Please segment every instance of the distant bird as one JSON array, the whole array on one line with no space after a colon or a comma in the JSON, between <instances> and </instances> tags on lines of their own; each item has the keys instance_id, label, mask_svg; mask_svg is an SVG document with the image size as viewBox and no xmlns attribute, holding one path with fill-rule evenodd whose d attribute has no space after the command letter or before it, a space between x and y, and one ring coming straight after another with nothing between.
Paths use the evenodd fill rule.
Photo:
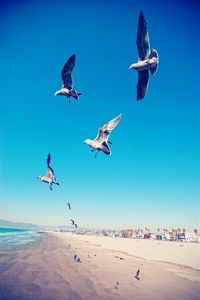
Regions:
<instances>
[{"instance_id":1,"label":"distant bird","mask_svg":"<svg viewBox=\"0 0 200 300\"><path fill-rule=\"evenodd\" d=\"M54 96L60 95L64 96L68 97L67 98L71 96L75 98L75 99L79 99L80 93L73 89L73 85L71 73L75 65L76 55L74 54L68 59L62 70L61 76L62 76L63 83L62 84L62 88L55 93ZM69 102L70 104L70 99Z\"/></svg>"},{"instance_id":2,"label":"distant bird","mask_svg":"<svg viewBox=\"0 0 200 300\"><path fill-rule=\"evenodd\" d=\"M135 276L135 279L140 280L140 269L138 269Z\"/></svg>"},{"instance_id":3,"label":"distant bird","mask_svg":"<svg viewBox=\"0 0 200 300\"><path fill-rule=\"evenodd\" d=\"M124 259L123 257L115 256L115 258L117 258L121 260L125 260Z\"/></svg>"},{"instance_id":4,"label":"distant bird","mask_svg":"<svg viewBox=\"0 0 200 300\"><path fill-rule=\"evenodd\" d=\"M74 225L77 229L77 225L74 220L70 219L71 223L71 225Z\"/></svg>"},{"instance_id":5,"label":"distant bird","mask_svg":"<svg viewBox=\"0 0 200 300\"><path fill-rule=\"evenodd\" d=\"M115 289L118 289L119 282L117 280L115 287L114 285Z\"/></svg>"},{"instance_id":6,"label":"distant bird","mask_svg":"<svg viewBox=\"0 0 200 300\"><path fill-rule=\"evenodd\" d=\"M56 181L56 177L54 176L54 172L52 168L50 166L51 155L49 154L48 153L47 160L47 174L44 176L40 176L36 177L38 178L42 181L48 183L51 190L53 190L52 185L54 184L59 185L58 181L57 183Z\"/></svg>"},{"instance_id":7,"label":"distant bird","mask_svg":"<svg viewBox=\"0 0 200 300\"><path fill-rule=\"evenodd\" d=\"M130 65L129 69L134 69L138 71L137 95L137 100L142 100L146 94L148 86L149 76L149 70L152 75L156 72L159 60L158 53L156 50L150 50L150 46L149 35L147 27L147 23L144 15L142 11L140 11L140 13L138 23L137 40L138 56L138 62Z\"/></svg>"},{"instance_id":8,"label":"distant bird","mask_svg":"<svg viewBox=\"0 0 200 300\"><path fill-rule=\"evenodd\" d=\"M112 130L117 126L121 119L121 113L120 115L110 121L98 129L98 133L95 139L93 140L87 139L83 142L93 148L91 151L96 151L95 157L95 159L99 151L103 151L105 154L110 155L111 155L111 151L108 145L108 144L112 144L112 142L108 141L109 136Z\"/></svg>"},{"instance_id":9,"label":"distant bird","mask_svg":"<svg viewBox=\"0 0 200 300\"><path fill-rule=\"evenodd\" d=\"M67 204L70 211L71 209L71 207L70 202L67 202Z\"/></svg>"}]
</instances>

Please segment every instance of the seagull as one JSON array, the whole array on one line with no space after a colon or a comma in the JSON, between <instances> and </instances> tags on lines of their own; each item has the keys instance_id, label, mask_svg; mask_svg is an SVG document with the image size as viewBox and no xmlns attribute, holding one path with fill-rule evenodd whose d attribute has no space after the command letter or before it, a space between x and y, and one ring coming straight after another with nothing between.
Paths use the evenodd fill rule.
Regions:
<instances>
[{"instance_id":1,"label":"seagull","mask_svg":"<svg viewBox=\"0 0 200 300\"><path fill-rule=\"evenodd\" d=\"M114 285L115 289L118 289L119 282L117 280L115 287Z\"/></svg>"},{"instance_id":2,"label":"seagull","mask_svg":"<svg viewBox=\"0 0 200 300\"><path fill-rule=\"evenodd\" d=\"M147 27L147 23L144 15L142 11L140 11L140 13L138 23L137 40L138 56L138 62L130 65L129 69L134 69L138 71L137 95L137 100L142 100L146 94L148 86L149 76L149 70L152 75L156 72L158 66L159 60L158 52L154 49L150 50L150 46L149 35Z\"/></svg>"},{"instance_id":3,"label":"seagull","mask_svg":"<svg viewBox=\"0 0 200 300\"><path fill-rule=\"evenodd\" d=\"M71 225L74 225L77 229L77 225L74 220L70 219L71 223L72 221Z\"/></svg>"},{"instance_id":4,"label":"seagull","mask_svg":"<svg viewBox=\"0 0 200 300\"><path fill-rule=\"evenodd\" d=\"M71 206L69 202L67 202L67 203L69 210L71 210Z\"/></svg>"},{"instance_id":5,"label":"seagull","mask_svg":"<svg viewBox=\"0 0 200 300\"><path fill-rule=\"evenodd\" d=\"M42 181L48 183L49 183L50 190L53 190L52 185L54 184L59 185L58 181L57 183L56 181L56 177L54 176L54 172L52 168L50 166L51 155L49 154L48 153L47 160L47 174L44 176L40 176L36 177L38 178Z\"/></svg>"},{"instance_id":6,"label":"seagull","mask_svg":"<svg viewBox=\"0 0 200 300\"><path fill-rule=\"evenodd\" d=\"M75 98L75 99L79 99L80 93L73 89L73 85L71 73L75 65L76 56L74 53L67 61L62 70L61 76L62 76L63 83L62 84L62 88L59 90L55 92L54 96L60 95L64 96L68 97L67 98L71 96ZM70 99L69 102L70 104Z\"/></svg>"},{"instance_id":7,"label":"seagull","mask_svg":"<svg viewBox=\"0 0 200 300\"><path fill-rule=\"evenodd\" d=\"M117 126L120 121L122 116L121 115L121 114L115 118L109 121L109 122L102 126L98 129L98 133L95 139L93 140L87 139L83 142L93 148L91 151L96 151L95 157L95 159L99 151L103 151L106 155L111 155L111 151L108 145L108 144L112 144L112 142L108 141L109 136L112 130Z\"/></svg>"}]
</instances>

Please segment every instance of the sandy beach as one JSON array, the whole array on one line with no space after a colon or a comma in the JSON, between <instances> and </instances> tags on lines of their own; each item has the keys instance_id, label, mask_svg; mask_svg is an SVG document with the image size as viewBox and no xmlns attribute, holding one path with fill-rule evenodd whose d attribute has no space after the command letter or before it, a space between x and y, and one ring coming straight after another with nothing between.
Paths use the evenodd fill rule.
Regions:
<instances>
[{"instance_id":1,"label":"sandy beach","mask_svg":"<svg viewBox=\"0 0 200 300\"><path fill-rule=\"evenodd\" d=\"M65 233L44 233L39 241L29 244L22 248L14 251L0 251L0 300L13 300L17 299L22 300L36 299L55 300L110 300L114 299L129 300L135 299L154 300L174 299L175 300L193 300L200 299L200 288L199 253L200 245L189 243L176 243L152 241L124 239L90 236L84 236ZM135 273L140 268L140 280L134 279ZM75 253L80 257L81 262L74 261Z\"/></svg>"}]
</instances>

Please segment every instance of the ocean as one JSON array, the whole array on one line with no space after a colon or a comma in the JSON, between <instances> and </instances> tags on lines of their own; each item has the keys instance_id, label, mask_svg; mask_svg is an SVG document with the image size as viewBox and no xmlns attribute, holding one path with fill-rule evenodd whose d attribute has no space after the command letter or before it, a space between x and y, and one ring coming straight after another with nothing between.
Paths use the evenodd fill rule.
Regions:
<instances>
[{"instance_id":1,"label":"ocean","mask_svg":"<svg viewBox=\"0 0 200 300\"><path fill-rule=\"evenodd\" d=\"M22 229L12 228L1 228L0 226L0 250L7 249L12 249L17 248L28 243L33 242L40 237L40 235L37 231L31 230Z\"/></svg>"}]
</instances>

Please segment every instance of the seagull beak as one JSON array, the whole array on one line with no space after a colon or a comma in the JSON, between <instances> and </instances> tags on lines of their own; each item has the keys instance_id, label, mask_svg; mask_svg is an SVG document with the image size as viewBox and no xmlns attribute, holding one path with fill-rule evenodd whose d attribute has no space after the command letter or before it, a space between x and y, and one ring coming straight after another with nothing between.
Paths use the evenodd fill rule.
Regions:
<instances>
[{"instance_id":1,"label":"seagull beak","mask_svg":"<svg viewBox=\"0 0 200 300\"><path fill-rule=\"evenodd\" d=\"M132 69L133 68L133 64L132 63L129 67L129 69Z\"/></svg>"}]
</instances>

